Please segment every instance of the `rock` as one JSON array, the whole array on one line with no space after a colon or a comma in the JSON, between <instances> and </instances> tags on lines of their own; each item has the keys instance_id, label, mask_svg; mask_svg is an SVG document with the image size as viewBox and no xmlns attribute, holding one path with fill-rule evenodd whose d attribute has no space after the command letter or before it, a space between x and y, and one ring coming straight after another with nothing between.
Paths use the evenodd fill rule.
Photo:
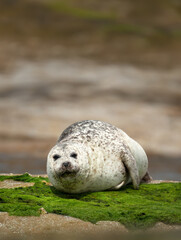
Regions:
<instances>
[{"instance_id":1,"label":"rock","mask_svg":"<svg viewBox=\"0 0 181 240\"><path fill-rule=\"evenodd\" d=\"M23 187L27 187L32 186L35 184L31 182L27 182L15 181L10 179L8 180L0 181L0 188L10 188Z\"/></svg>"},{"instance_id":2,"label":"rock","mask_svg":"<svg viewBox=\"0 0 181 240\"><path fill-rule=\"evenodd\" d=\"M92 232L92 233L116 231L123 232L127 232L127 229L122 225L116 222L106 221L102 221L95 224L88 222L83 221L75 218L54 214L43 214L39 217L31 216L27 217L17 216L9 216L9 214L5 212L0 212L0 232L4 234L18 234L22 235L26 234L55 233L68 233L66 232L73 233L71 232L77 233L81 233Z\"/></svg>"},{"instance_id":3,"label":"rock","mask_svg":"<svg viewBox=\"0 0 181 240\"><path fill-rule=\"evenodd\" d=\"M124 232L124 233L128 232L128 229L123 225L118 222L114 221L100 221L96 223L97 227L100 231L107 232L107 231L116 232L116 231L119 232Z\"/></svg>"},{"instance_id":4,"label":"rock","mask_svg":"<svg viewBox=\"0 0 181 240\"><path fill-rule=\"evenodd\" d=\"M177 230L181 230L181 225L177 225L173 224L175 225L165 224L161 222L159 222L155 224L155 226L149 229L148 228L148 232L164 232Z\"/></svg>"}]
</instances>

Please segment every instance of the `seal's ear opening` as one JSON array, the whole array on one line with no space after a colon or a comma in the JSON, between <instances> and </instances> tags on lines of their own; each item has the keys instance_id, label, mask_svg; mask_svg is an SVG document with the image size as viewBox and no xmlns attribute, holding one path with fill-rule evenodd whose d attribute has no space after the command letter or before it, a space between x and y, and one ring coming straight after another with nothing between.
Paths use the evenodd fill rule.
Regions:
<instances>
[{"instance_id":1,"label":"seal's ear opening","mask_svg":"<svg viewBox=\"0 0 181 240\"><path fill-rule=\"evenodd\" d=\"M70 157L77 159L77 153L74 152L70 154Z\"/></svg>"}]
</instances>

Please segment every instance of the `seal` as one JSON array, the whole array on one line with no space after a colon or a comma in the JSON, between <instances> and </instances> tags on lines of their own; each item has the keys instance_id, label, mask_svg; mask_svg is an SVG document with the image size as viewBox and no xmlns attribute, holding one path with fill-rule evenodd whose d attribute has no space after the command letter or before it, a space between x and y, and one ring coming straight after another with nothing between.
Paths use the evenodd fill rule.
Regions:
<instances>
[{"instance_id":1,"label":"seal","mask_svg":"<svg viewBox=\"0 0 181 240\"><path fill-rule=\"evenodd\" d=\"M47 173L51 183L52 183L55 188L63 192L70 193L77 193L108 190L116 190L127 184L132 182L134 189L138 189L141 180L149 181L151 178L148 172L148 161L146 153L138 143L127 135L124 131L108 123L95 120L84 120L86 121L77 122L65 129L59 138L57 143L50 151L47 158Z\"/></svg>"}]
</instances>

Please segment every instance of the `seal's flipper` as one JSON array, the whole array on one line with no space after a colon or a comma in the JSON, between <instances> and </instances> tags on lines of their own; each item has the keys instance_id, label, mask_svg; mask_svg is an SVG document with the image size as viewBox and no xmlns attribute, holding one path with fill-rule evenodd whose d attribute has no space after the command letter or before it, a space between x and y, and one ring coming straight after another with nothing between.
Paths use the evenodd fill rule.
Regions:
<instances>
[{"instance_id":1,"label":"seal's flipper","mask_svg":"<svg viewBox=\"0 0 181 240\"><path fill-rule=\"evenodd\" d=\"M126 144L123 144L123 148L121 152L121 159L123 162L123 163L127 169L129 173L132 180L132 181L134 188L135 189L139 189L140 180L137 166L136 160L132 154L129 148Z\"/></svg>"},{"instance_id":2,"label":"seal's flipper","mask_svg":"<svg viewBox=\"0 0 181 240\"><path fill-rule=\"evenodd\" d=\"M122 181L121 183L116 186L109 189L107 190L119 190L125 183L125 181Z\"/></svg>"},{"instance_id":3,"label":"seal's flipper","mask_svg":"<svg viewBox=\"0 0 181 240\"><path fill-rule=\"evenodd\" d=\"M142 179L141 182L147 183L152 181L153 180L148 171L147 171L145 175Z\"/></svg>"}]
</instances>

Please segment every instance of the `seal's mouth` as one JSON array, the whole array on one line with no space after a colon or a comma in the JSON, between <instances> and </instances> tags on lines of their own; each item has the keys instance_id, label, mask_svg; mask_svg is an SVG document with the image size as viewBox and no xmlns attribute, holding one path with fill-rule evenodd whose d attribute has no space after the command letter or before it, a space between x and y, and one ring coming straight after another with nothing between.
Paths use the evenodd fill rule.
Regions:
<instances>
[{"instance_id":1,"label":"seal's mouth","mask_svg":"<svg viewBox=\"0 0 181 240\"><path fill-rule=\"evenodd\" d=\"M77 172L78 171L71 171L67 170L56 174L58 177L59 178L63 178L70 177L71 178L76 176Z\"/></svg>"},{"instance_id":2,"label":"seal's mouth","mask_svg":"<svg viewBox=\"0 0 181 240\"><path fill-rule=\"evenodd\" d=\"M74 177L75 176L77 172L73 172L67 171L63 173L63 175L62 173L60 177L64 178L67 177Z\"/></svg>"}]
</instances>

